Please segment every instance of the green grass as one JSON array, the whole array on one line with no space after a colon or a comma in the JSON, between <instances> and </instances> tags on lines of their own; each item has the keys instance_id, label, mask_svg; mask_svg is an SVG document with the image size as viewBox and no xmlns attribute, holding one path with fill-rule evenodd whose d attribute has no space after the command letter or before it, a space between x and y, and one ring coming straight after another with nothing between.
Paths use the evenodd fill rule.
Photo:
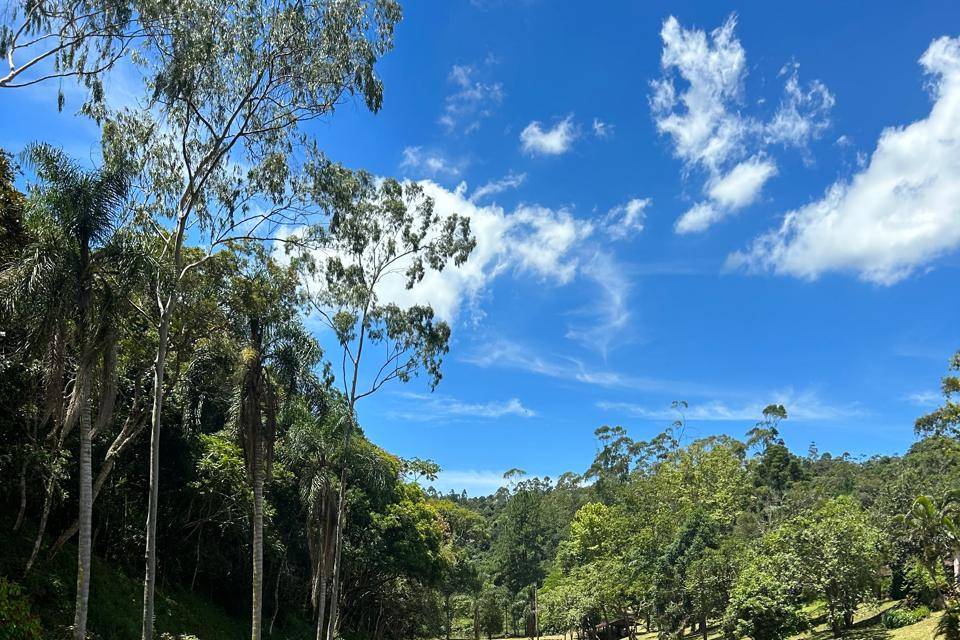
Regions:
<instances>
[{"instance_id":1,"label":"green grass","mask_svg":"<svg viewBox=\"0 0 960 640\"><path fill-rule=\"evenodd\" d=\"M943 613L937 611L918 623L892 630L884 628L879 618L884 611L900 603L896 601L888 601L877 605L862 608L854 618L854 628L844 632L843 640L932 640L937 622ZM828 624L821 624L816 626L809 632L795 636L792 640L834 640ZM658 636L657 632L637 634L637 640L656 640ZM709 628L709 640L719 640L723 637L718 628ZM805 611L814 618L818 612L818 605L810 605ZM541 640L562 640L563 635L543 635ZM688 633L686 637L690 640L700 640L699 634L692 635Z\"/></svg>"},{"instance_id":2,"label":"green grass","mask_svg":"<svg viewBox=\"0 0 960 640\"><path fill-rule=\"evenodd\" d=\"M20 584L30 601L32 612L40 618L46 639L67 638L69 626L73 619L76 572L76 546L67 544L51 562L43 562L43 550L37 564L26 578L21 574L32 545L32 532L12 533L9 523L0 521L0 574ZM98 640L126 640L139 637L141 629L142 583L94 555L92 559L88 637ZM156 591L156 633L197 636L200 640L236 640L249 636L249 619L232 616L222 608L202 597L175 587ZM292 640L309 637L309 627L304 623L296 623L276 632L275 637Z\"/></svg>"}]
</instances>

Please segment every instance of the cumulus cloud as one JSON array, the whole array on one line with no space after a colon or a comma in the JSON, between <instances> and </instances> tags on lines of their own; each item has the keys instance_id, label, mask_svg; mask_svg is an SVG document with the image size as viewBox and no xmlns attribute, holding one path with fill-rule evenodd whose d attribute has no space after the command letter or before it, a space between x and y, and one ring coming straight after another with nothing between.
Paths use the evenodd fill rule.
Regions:
<instances>
[{"instance_id":1,"label":"cumulus cloud","mask_svg":"<svg viewBox=\"0 0 960 640\"><path fill-rule=\"evenodd\" d=\"M679 234L697 233L706 230L714 223L725 217L725 213L711 202L699 202L688 210L679 218L675 224L675 231Z\"/></svg>"},{"instance_id":2,"label":"cumulus cloud","mask_svg":"<svg viewBox=\"0 0 960 640\"><path fill-rule=\"evenodd\" d=\"M579 134L571 116L568 116L551 128L545 128L540 121L534 121L527 125L520 134L521 146L523 152L529 155L560 155L568 151Z\"/></svg>"},{"instance_id":3,"label":"cumulus cloud","mask_svg":"<svg viewBox=\"0 0 960 640\"><path fill-rule=\"evenodd\" d=\"M864 280L884 285L894 284L960 245L960 74L960 38L943 37L933 41L919 62L931 81L933 104L929 115L904 127L885 128L867 165L851 179L835 182L821 199L786 214L780 227L757 237L749 248L728 257L729 267L790 275L811 280L831 271L854 273Z\"/></svg>"},{"instance_id":4,"label":"cumulus cloud","mask_svg":"<svg viewBox=\"0 0 960 640\"><path fill-rule=\"evenodd\" d=\"M704 189L705 200L697 203L678 220L674 228L678 234L700 232L757 200L765 183L777 173L776 163L763 153L766 146L777 145L805 148L810 140L819 136L829 124L829 114L835 99L822 83L816 81L805 87L799 82L796 64L786 66L780 73L787 76L780 105L768 122L741 113L747 66L745 50L735 35L736 19L733 15L720 27L709 33L696 29L685 29L672 15L664 22L661 32L663 47L661 62L664 76L652 82L651 108L658 131L671 139L675 155L683 161L687 170L698 170L706 174Z\"/></svg>"},{"instance_id":5,"label":"cumulus cloud","mask_svg":"<svg viewBox=\"0 0 960 640\"><path fill-rule=\"evenodd\" d=\"M615 240L622 240L643 231L645 224L647 208L653 203L651 198L633 198L624 204L616 206L606 213L601 220L601 228L608 237Z\"/></svg>"},{"instance_id":6,"label":"cumulus cloud","mask_svg":"<svg viewBox=\"0 0 960 640\"><path fill-rule=\"evenodd\" d=\"M456 87L456 91L446 97L443 112L438 121L449 133L460 130L464 133L470 133L478 129L482 120L492 115L495 108L503 102L504 93L500 82L484 82L477 79L479 73L476 67L469 65L454 65L448 77L449 81Z\"/></svg>"},{"instance_id":7,"label":"cumulus cloud","mask_svg":"<svg viewBox=\"0 0 960 640\"><path fill-rule=\"evenodd\" d=\"M449 321L455 320L465 305L474 306L492 281L508 271L533 277L545 283L566 284L576 275L580 259L579 246L593 231L591 223L575 218L569 210L522 204L509 212L497 205L480 205L468 198L466 184L462 183L453 191L429 180L424 180L419 183L434 201L436 213L441 216L456 213L470 218L470 226L478 244L463 265L448 264L442 272L428 271L423 279L411 289L405 288L404 265L397 266L393 277L385 278L377 292L380 299L404 306L415 304L431 304L439 318Z\"/></svg>"},{"instance_id":8,"label":"cumulus cloud","mask_svg":"<svg viewBox=\"0 0 960 640\"><path fill-rule=\"evenodd\" d=\"M719 205L728 209L737 209L753 203L757 198L764 184L778 172L776 166L771 160L754 157L749 160L740 163L727 173L708 183L708 194L713 201Z\"/></svg>"}]
</instances>

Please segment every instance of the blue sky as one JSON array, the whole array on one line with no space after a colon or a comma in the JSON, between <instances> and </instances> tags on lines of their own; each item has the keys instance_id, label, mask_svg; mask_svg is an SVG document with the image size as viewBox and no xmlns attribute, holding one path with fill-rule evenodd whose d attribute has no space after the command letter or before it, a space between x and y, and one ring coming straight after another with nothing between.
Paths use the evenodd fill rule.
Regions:
<instances>
[{"instance_id":1,"label":"blue sky","mask_svg":"<svg viewBox=\"0 0 960 640\"><path fill-rule=\"evenodd\" d=\"M782 431L790 447L862 454L903 452L913 440L912 420L937 404L938 381L960 340L956 286L960 263L960 10L952 2L774 3L619 2L602 4L492 1L407 4L394 49L383 62L384 108L377 116L350 104L311 129L330 157L379 174L422 180L441 210L471 215L479 244L467 266L427 279L415 292L385 291L383 296L431 302L455 329L443 381L432 395L420 382L386 388L360 405L361 420L371 439L398 455L435 459L445 470L439 486L481 493L495 488L502 472L515 466L538 475L584 470L596 452L592 431L601 424L623 424L637 439L651 436L672 422L671 400L688 400L688 435L744 434L768 402L783 402L791 414ZM91 124L51 108L54 86L0 96L2 146L16 150L40 132L79 155L89 154L96 136Z\"/></svg>"}]
</instances>

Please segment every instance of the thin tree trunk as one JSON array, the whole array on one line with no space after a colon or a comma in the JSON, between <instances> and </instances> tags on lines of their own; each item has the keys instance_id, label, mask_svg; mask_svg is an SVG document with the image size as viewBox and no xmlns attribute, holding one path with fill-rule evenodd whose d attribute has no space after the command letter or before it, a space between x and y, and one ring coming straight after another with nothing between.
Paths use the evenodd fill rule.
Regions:
<instances>
[{"instance_id":1,"label":"thin tree trunk","mask_svg":"<svg viewBox=\"0 0 960 640\"><path fill-rule=\"evenodd\" d=\"M277 573L277 578L275 583L274 600L274 610L271 619L268 634L271 638L273 635L273 628L278 614L280 603L279 599L280 583L284 568L286 565L286 556L284 556Z\"/></svg>"},{"instance_id":2,"label":"thin tree trunk","mask_svg":"<svg viewBox=\"0 0 960 640\"><path fill-rule=\"evenodd\" d=\"M15 531L19 530L24 520L27 502L27 486L26 479L28 464L28 458L25 451L21 465L19 478L20 494L20 502L17 517L13 529Z\"/></svg>"},{"instance_id":3,"label":"thin tree trunk","mask_svg":"<svg viewBox=\"0 0 960 640\"><path fill-rule=\"evenodd\" d=\"M171 295L160 318L158 337L158 349L154 364L154 374L151 416L151 437L148 514L146 525L145 570L144 585L142 631L141 640L153 640L154 614L154 601L156 581L156 541L159 476L160 434L166 354L170 326L174 303L174 299Z\"/></svg>"},{"instance_id":4,"label":"thin tree trunk","mask_svg":"<svg viewBox=\"0 0 960 640\"><path fill-rule=\"evenodd\" d=\"M81 408L79 433L80 437L80 454L79 459L80 473L79 502L79 529L76 603L73 636L75 640L85 640L86 630L89 597L90 567L91 560L92 504L91 426L89 400L89 373L80 373L87 379L82 385L79 379L74 388L82 394L79 400Z\"/></svg>"},{"instance_id":5,"label":"thin tree trunk","mask_svg":"<svg viewBox=\"0 0 960 640\"><path fill-rule=\"evenodd\" d=\"M345 510L345 493L343 489L345 485L345 467L344 467L339 495L334 543L332 582L330 590L330 613L327 631L326 640L334 640L339 609L339 576L341 560L341 552Z\"/></svg>"},{"instance_id":6,"label":"thin tree trunk","mask_svg":"<svg viewBox=\"0 0 960 640\"><path fill-rule=\"evenodd\" d=\"M262 463L258 455L254 462L253 495L253 561L252 571L253 575L252 584L252 640L261 640L261 634L263 563L263 496L264 472ZM260 445L256 442L255 447L259 453Z\"/></svg>"},{"instance_id":7,"label":"thin tree trunk","mask_svg":"<svg viewBox=\"0 0 960 640\"><path fill-rule=\"evenodd\" d=\"M194 593L195 583L200 562L202 534L202 524L200 524L197 533L197 541L195 563L194 571L193 572L190 587L190 592Z\"/></svg>"},{"instance_id":8,"label":"thin tree trunk","mask_svg":"<svg viewBox=\"0 0 960 640\"><path fill-rule=\"evenodd\" d=\"M29 573L37 557L47 525L52 505L54 488L55 482L54 471L51 467L45 486L44 499L39 526L31 554L25 566L24 577Z\"/></svg>"}]
</instances>

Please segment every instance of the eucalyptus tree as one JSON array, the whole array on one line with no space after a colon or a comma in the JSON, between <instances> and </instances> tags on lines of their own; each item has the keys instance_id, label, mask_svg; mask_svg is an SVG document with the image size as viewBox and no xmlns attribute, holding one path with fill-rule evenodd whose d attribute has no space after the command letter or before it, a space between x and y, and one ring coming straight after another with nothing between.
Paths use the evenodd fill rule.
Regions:
<instances>
[{"instance_id":1,"label":"eucalyptus tree","mask_svg":"<svg viewBox=\"0 0 960 640\"><path fill-rule=\"evenodd\" d=\"M434 388L440 381L442 359L448 349L450 329L446 322L436 320L430 305L414 305L403 308L383 295L399 280L408 290L421 281L428 270L441 271L451 259L457 266L466 261L475 244L467 219L456 214L440 215L418 184L377 178L364 172L352 172L331 164L323 206L329 212L330 223L323 235L323 247L317 254L301 253L298 259L313 286L311 305L316 316L332 331L338 344L339 376L345 406L342 452L350 449L357 402L394 380L406 382L423 371ZM329 581L329 614L324 637L333 638L337 630L343 533L346 519L347 465L343 456L333 528L333 562L330 575L321 575L321 591ZM365 359L375 346L382 350L371 366ZM361 371L374 371L370 378L361 380ZM318 624L318 638L323 637L322 620Z\"/></svg>"},{"instance_id":2,"label":"eucalyptus tree","mask_svg":"<svg viewBox=\"0 0 960 640\"><path fill-rule=\"evenodd\" d=\"M187 273L235 239L281 239L283 227L304 224L318 181L317 165L303 158L314 158L318 152L300 125L328 115L349 96L359 95L370 110L378 111L383 101L382 84L374 71L377 62L392 46L394 27L401 15L395 0L185 0L142 8L139 24L143 31L135 61L147 83L147 100L138 109L93 112L104 124L105 153L133 158L144 181L139 187L142 219L164 244L155 267L155 312L158 336L151 413L150 489L146 533L142 639L152 640L153 631L160 432L169 331L176 310L180 286ZM204 243L203 255L195 259L188 256L184 246L188 233Z\"/></svg>"},{"instance_id":3,"label":"eucalyptus tree","mask_svg":"<svg viewBox=\"0 0 960 640\"><path fill-rule=\"evenodd\" d=\"M0 89L26 87L50 80L73 78L87 86L96 101L103 98L102 75L128 54L137 37L142 34L134 0L11 0L0 13L0 54L6 62L6 71L0 75ZM64 98L62 89L57 100L62 108Z\"/></svg>"},{"instance_id":4,"label":"eucalyptus tree","mask_svg":"<svg viewBox=\"0 0 960 640\"><path fill-rule=\"evenodd\" d=\"M115 390L111 385L116 359L112 306L116 304L114 287L109 280L125 261L123 235L116 232L119 213L127 195L130 178L123 167L109 167L92 171L82 169L61 151L46 145L33 145L25 156L34 169L40 183L31 195L29 207L43 229L37 234L37 241L25 247L20 262L3 273L4 284L11 286L12 300L30 298L33 312L49 313L47 322L70 323L76 362L71 391L63 423L57 438L59 446L76 426L79 433L79 526L77 588L73 635L80 640L85 639L89 592L93 490L91 444L93 432L91 397L98 367L105 372L98 407L99 415L112 412Z\"/></svg>"},{"instance_id":5,"label":"eucalyptus tree","mask_svg":"<svg viewBox=\"0 0 960 640\"><path fill-rule=\"evenodd\" d=\"M282 266L267 256L261 247L255 246L250 255L240 257L241 265L228 290L228 304L242 339L232 414L243 448L247 474L253 492L252 581L252 639L261 639L263 563L263 522L264 482L269 477L273 461L278 420L284 402L296 393L304 380L312 383L312 368L319 363L320 352L312 338L308 336L299 321L301 298L299 291L299 274L294 266Z\"/></svg>"}]
</instances>

